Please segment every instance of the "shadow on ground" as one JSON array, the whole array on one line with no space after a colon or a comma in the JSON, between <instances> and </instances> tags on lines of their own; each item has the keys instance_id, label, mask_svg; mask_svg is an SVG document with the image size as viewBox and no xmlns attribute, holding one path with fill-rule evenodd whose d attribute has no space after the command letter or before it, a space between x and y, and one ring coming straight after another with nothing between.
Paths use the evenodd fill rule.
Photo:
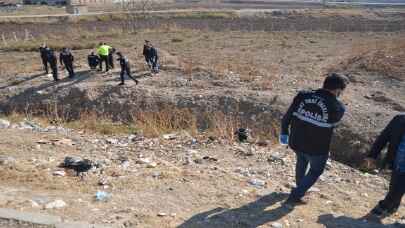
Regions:
<instances>
[{"instance_id":1,"label":"shadow on ground","mask_svg":"<svg viewBox=\"0 0 405 228\"><path fill-rule=\"evenodd\" d=\"M270 222L277 221L289 213L293 210L282 205L274 209L266 210L266 208L286 199L289 194L283 193L276 193L274 192L246 205L238 208L232 209L217 208L209 211L203 212L193 216L177 227L180 228L220 228L229 227L238 228L236 227L245 228L254 228Z\"/></svg>"},{"instance_id":2,"label":"shadow on ground","mask_svg":"<svg viewBox=\"0 0 405 228\"><path fill-rule=\"evenodd\" d=\"M318 223L322 224L327 228L405 228L405 224L399 224L399 223L383 225L383 224L368 222L363 218L359 218L357 219L345 216L341 216L337 217L331 214L325 214L318 217Z\"/></svg>"}]
</instances>

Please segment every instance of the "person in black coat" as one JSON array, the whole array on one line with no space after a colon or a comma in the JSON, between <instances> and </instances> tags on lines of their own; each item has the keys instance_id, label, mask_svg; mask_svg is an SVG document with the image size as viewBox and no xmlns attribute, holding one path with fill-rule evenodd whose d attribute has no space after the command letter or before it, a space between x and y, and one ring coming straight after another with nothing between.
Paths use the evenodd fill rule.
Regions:
<instances>
[{"instance_id":1,"label":"person in black coat","mask_svg":"<svg viewBox=\"0 0 405 228\"><path fill-rule=\"evenodd\" d=\"M75 74L74 72L73 65L74 58L72 54L69 49L68 49L64 47L62 50L62 52L60 54L60 62L61 66L65 66L65 67L69 74L69 78L73 78Z\"/></svg>"},{"instance_id":2,"label":"person in black coat","mask_svg":"<svg viewBox=\"0 0 405 228\"><path fill-rule=\"evenodd\" d=\"M143 54L145 58L145 60L152 73L158 73L159 71L159 58L157 50L149 41L145 41L144 49L143 50Z\"/></svg>"},{"instance_id":3,"label":"person in black coat","mask_svg":"<svg viewBox=\"0 0 405 228\"><path fill-rule=\"evenodd\" d=\"M47 47L46 50L47 57L47 61L49 64L52 71L52 75L54 79L54 81L59 81L58 76L57 62L57 58L54 52L51 48Z\"/></svg>"},{"instance_id":4,"label":"person in black coat","mask_svg":"<svg viewBox=\"0 0 405 228\"><path fill-rule=\"evenodd\" d=\"M48 68L47 52L47 48L46 44L44 44L39 48L40 56L42 61L43 67L47 75L49 73Z\"/></svg>"},{"instance_id":5,"label":"person in black coat","mask_svg":"<svg viewBox=\"0 0 405 228\"><path fill-rule=\"evenodd\" d=\"M137 84L140 82L134 78L131 74L131 71L129 61L125 56L123 56L121 52L117 52L118 59L117 60L119 61L121 68L120 76L121 82L119 85L124 85L125 83L125 74L130 78L135 81L136 85Z\"/></svg>"},{"instance_id":6,"label":"person in black coat","mask_svg":"<svg viewBox=\"0 0 405 228\"><path fill-rule=\"evenodd\" d=\"M108 56L108 63L110 67L110 69L114 69L115 65L114 67L114 59L113 57L116 51L116 49L112 47L111 46Z\"/></svg>"},{"instance_id":7,"label":"person in black coat","mask_svg":"<svg viewBox=\"0 0 405 228\"><path fill-rule=\"evenodd\" d=\"M100 60L99 56L95 55L94 52L91 52L89 56L88 54L88 64L90 68L90 69L95 70L100 62Z\"/></svg>"},{"instance_id":8,"label":"person in black coat","mask_svg":"<svg viewBox=\"0 0 405 228\"><path fill-rule=\"evenodd\" d=\"M345 112L345 106L337 99L346 87L348 81L344 77L334 73L326 77L322 88L317 90L300 92L294 99L286 114L283 116L280 138L280 143L284 145L289 145L292 150L296 153L297 160L296 167L296 188L293 188L289 197L286 202L287 205L293 206L300 204L305 203L302 199L307 191L314 185L323 172L329 156L330 145L334 129L339 123Z\"/></svg>"},{"instance_id":9,"label":"person in black coat","mask_svg":"<svg viewBox=\"0 0 405 228\"><path fill-rule=\"evenodd\" d=\"M389 190L384 200L380 201L376 207L372 209L368 216L381 219L390 215L396 212L400 206L401 200L405 192L405 114L395 116L380 134L374 143L368 156L365 161L365 167L376 167L376 161L380 156L383 149L388 145L388 150L383 162L383 167L388 166L392 171Z\"/></svg>"}]
</instances>

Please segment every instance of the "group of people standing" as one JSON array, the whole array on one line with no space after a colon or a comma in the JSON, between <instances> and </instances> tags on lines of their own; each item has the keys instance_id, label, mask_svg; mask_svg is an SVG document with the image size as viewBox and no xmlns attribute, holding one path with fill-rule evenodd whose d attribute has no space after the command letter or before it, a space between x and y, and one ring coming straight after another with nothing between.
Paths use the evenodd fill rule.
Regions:
<instances>
[{"instance_id":1,"label":"group of people standing","mask_svg":"<svg viewBox=\"0 0 405 228\"><path fill-rule=\"evenodd\" d=\"M140 82L132 76L130 64L128 58L114 48L104 43L100 43L97 49L97 55L93 51L87 56L88 64L91 70L96 70L103 71L103 62L105 66L105 72L107 72L111 69L114 69L114 54L118 56L117 60L121 66L120 78L121 82L119 85L125 85L125 74L137 84ZM54 81L59 81L58 73L57 58L53 49L44 44L39 49L45 73L49 74L48 66L50 67ZM153 74L159 73L159 59L157 50L150 41L146 40L143 49L143 53L146 63ZM74 70L74 59L73 55L69 49L64 47L60 53L59 58L60 65L66 69L69 75L69 78L74 78L75 75Z\"/></svg>"},{"instance_id":2,"label":"group of people standing","mask_svg":"<svg viewBox=\"0 0 405 228\"><path fill-rule=\"evenodd\" d=\"M49 67L50 67L54 81L59 81L58 75L57 58L54 51L50 48L45 45L47 44L45 44L39 48L40 54L45 72L46 72L47 75L49 72ZM62 67L66 67L64 68L68 71L69 77L69 78L73 78L75 75L74 71L73 66L74 57L69 49L64 47L60 53L59 57L59 61Z\"/></svg>"},{"instance_id":3,"label":"group of people standing","mask_svg":"<svg viewBox=\"0 0 405 228\"><path fill-rule=\"evenodd\" d=\"M293 188L285 205L292 207L306 203L303 199L307 191L313 186L324 171L329 157L330 145L334 129L338 125L345 113L345 105L338 99L345 89L347 85L348 81L344 76L334 73L332 73L325 78L322 88L317 90L299 92L296 96L282 120L281 126L280 141L281 145L287 145L296 153L296 187ZM400 114L393 119L378 137L364 162L363 167L370 169L376 168L376 159L380 156L383 149L388 145L388 151L384 160L384 166L388 165L392 170L391 180L389 190L384 200L380 201L364 218L378 221L396 212L400 206L401 200L405 192L405 114Z\"/></svg>"}]
</instances>

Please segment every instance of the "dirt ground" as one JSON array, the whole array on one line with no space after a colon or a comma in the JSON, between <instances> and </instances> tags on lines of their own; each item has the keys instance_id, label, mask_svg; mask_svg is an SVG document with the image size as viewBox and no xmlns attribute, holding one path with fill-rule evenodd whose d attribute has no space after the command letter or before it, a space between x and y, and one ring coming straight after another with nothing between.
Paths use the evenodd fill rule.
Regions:
<instances>
[{"instance_id":1,"label":"dirt ground","mask_svg":"<svg viewBox=\"0 0 405 228\"><path fill-rule=\"evenodd\" d=\"M274 144L263 147L253 144L241 144L210 140L207 134L192 135L180 131L173 140L124 135L106 136L74 130L59 133L9 128L0 130L0 154L14 158L16 162L0 165L1 192L0 206L30 211L37 211L60 215L67 220L79 220L110 224L120 227L275 227L280 223L286 227L365 227L397 227L396 222L403 223L403 211L385 220L383 225L366 222L361 219L384 195L387 189L387 180L377 175L367 174L334 161L328 165L328 169L308 198L310 204L291 210L281 205L294 181L294 155L290 150ZM170 100L186 106L200 105L205 103L191 99L202 96L201 100L214 101L213 97L218 97L218 104L229 104L232 97L239 101L256 102L254 108L267 106L277 99L275 113L282 113L298 90L319 87L326 73L336 71L347 74L351 83L342 98L348 109L342 129L337 132L342 143L335 143L333 154L346 152L345 162L365 153L375 135L395 114L405 111L403 32L326 32L312 31L290 32L192 30L175 27L141 30L134 34L98 35L88 38L82 37L82 42L102 40L109 43L128 56L140 81L138 87L129 81L125 87L118 87L118 69L108 74L87 71L86 58L91 49L75 50L78 78L55 83L42 74L38 52L0 51L0 107L5 109L11 105L29 106L31 101L45 101L53 97L74 104L83 104L89 101L111 110L115 109L121 112L129 100L159 103ZM105 164L82 179L67 171L67 176L54 176L58 164L67 156L84 157ZM146 74L141 52L144 39L152 40L161 53L162 72L154 78ZM95 195L99 189L112 193L112 198L105 202L96 202ZM45 205L57 199L63 200L68 205L60 209L44 209ZM54 143L69 138L72 143ZM75 94L88 100L74 100ZM144 158L148 158L157 164L145 163ZM266 183L254 185L255 179ZM72 41L79 36L71 36ZM350 146L350 151L343 149Z\"/></svg>"}]
</instances>

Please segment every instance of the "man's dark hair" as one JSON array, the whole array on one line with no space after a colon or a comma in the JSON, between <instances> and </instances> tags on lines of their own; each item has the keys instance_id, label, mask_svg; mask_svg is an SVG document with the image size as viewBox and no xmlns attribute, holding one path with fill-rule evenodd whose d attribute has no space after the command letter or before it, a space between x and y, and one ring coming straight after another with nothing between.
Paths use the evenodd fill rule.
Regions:
<instances>
[{"instance_id":1,"label":"man's dark hair","mask_svg":"<svg viewBox=\"0 0 405 228\"><path fill-rule=\"evenodd\" d=\"M343 90L346 88L348 82L346 77L338 74L336 73L330 73L326 78L323 84L323 89L332 90L340 89Z\"/></svg>"}]
</instances>

